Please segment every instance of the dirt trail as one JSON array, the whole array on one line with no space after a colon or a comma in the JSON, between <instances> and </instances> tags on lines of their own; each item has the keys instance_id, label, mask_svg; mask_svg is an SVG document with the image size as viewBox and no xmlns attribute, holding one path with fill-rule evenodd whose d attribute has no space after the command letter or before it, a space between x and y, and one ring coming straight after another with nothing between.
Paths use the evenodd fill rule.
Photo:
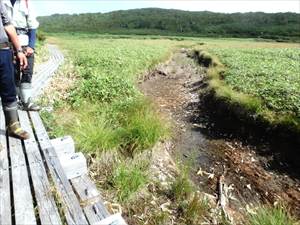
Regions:
<instances>
[{"instance_id":1,"label":"dirt trail","mask_svg":"<svg viewBox=\"0 0 300 225\"><path fill-rule=\"evenodd\" d=\"M237 216L244 211L247 206L256 205L257 203L268 202L273 203L280 200L289 205L295 213L299 216L300 208L300 181L284 172L284 167L277 171L270 169L269 158L257 154L259 146L251 145L247 145L243 142L230 137L230 134L225 138L220 135L213 135L214 122L207 118L210 116L204 111L205 106L199 97L199 93L204 90L206 85L204 81L205 75L205 68L201 67L195 63L193 59L189 58L184 49L174 55L168 62L160 66L146 77L139 85L144 94L154 101L163 115L173 124L173 153L180 156L184 160L188 162L192 162L192 178L202 191L215 195L217 191L218 178L224 173L226 182L230 187L231 193L230 206L235 212Z\"/></svg>"}]
</instances>

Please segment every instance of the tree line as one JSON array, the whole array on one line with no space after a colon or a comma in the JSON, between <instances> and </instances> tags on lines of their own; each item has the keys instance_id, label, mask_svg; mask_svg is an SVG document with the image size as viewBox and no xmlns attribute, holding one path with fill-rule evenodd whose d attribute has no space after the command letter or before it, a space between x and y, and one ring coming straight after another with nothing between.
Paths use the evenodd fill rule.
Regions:
<instances>
[{"instance_id":1,"label":"tree line","mask_svg":"<svg viewBox=\"0 0 300 225\"><path fill-rule=\"evenodd\" d=\"M291 39L293 40L300 39L300 14L296 13L266 13L260 12L238 13L227 14L225 13L215 13L206 11L200 12L195 12L176 10L153 8L124 10L105 13L65 14L55 14L50 16L38 17L41 24L41 30L48 32L74 32L97 33L120 34L147 34L192 36L247 37L255 37L275 39Z\"/></svg>"}]
</instances>

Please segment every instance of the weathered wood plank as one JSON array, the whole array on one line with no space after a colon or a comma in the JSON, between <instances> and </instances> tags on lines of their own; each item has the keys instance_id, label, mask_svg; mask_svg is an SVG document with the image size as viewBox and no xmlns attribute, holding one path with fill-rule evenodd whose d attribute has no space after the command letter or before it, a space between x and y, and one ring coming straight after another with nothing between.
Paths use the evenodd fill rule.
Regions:
<instances>
[{"instance_id":1,"label":"weathered wood plank","mask_svg":"<svg viewBox=\"0 0 300 225\"><path fill-rule=\"evenodd\" d=\"M58 50L56 46L50 45L48 45L50 55L51 55L49 59L46 63L42 64L46 66L40 67L38 68L39 70L34 78L33 82L34 92L34 97L35 97L41 93L48 83L53 75L61 64L63 63L64 59L64 57L62 53Z\"/></svg>"},{"instance_id":2,"label":"weathered wood plank","mask_svg":"<svg viewBox=\"0 0 300 225\"><path fill-rule=\"evenodd\" d=\"M43 77L35 82L34 82L33 86L35 87L34 90L34 96L36 96L42 92L43 90L47 85L49 83L52 76L55 72L57 68L57 66L53 66L55 67L50 70L45 71L45 75L43 75Z\"/></svg>"},{"instance_id":3,"label":"weathered wood plank","mask_svg":"<svg viewBox=\"0 0 300 225\"><path fill-rule=\"evenodd\" d=\"M14 206L15 214L14 212L15 221L16 225L28 224L32 225L36 224L36 220L35 215L32 195L30 185L28 172L24 154L23 151L23 147L21 141L13 137L9 137L9 150L11 162L12 177L12 181L14 201Z\"/></svg>"},{"instance_id":4,"label":"weathered wood plank","mask_svg":"<svg viewBox=\"0 0 300 225\"><path fill-rule=\"evenodd\" d=\"M0 109L0 224L5 224L10 225L12 224L11 217L11 211L10 190L10 184L9 169L8 154L7 149L6 132L6 128L4 114L1 106ZM1 105L1 100L0 103Z\"/></svg>"},{"instance_id":5,"label":"weathered wood plank","mask_svg":"<svg viewBox=\"0 0 300 225\"><path fill-rule=\"evenodd\" d=\"M71 179L71 184L72 182L73 187L80 199L83 209L90 224L93 224L99 222L110 215L105 206L103 203L101 196L95 185L86 174L76 178Z\"/></svg>"},{"instance_id":6,"label":"weathered wood plank","mask_svg":"<svg viewBox=\"0 0 300 225\"><path fill-rule=\"evenodd\" d=\"M40 220L42 225L46 224L58 225L62 224L58 210L53 197L51 194L52 191L47 175L41 155L33 133L27 113L23 111L19 111L19 119L22 126L30 135L30 139L24 141L25 149L27 156L34 188L35 196L37 202Z\"/></svg>"},{"instance_id":7,"label":"weathered wood plank","mask_svg":"<svg viewBox=\"0 0 300 225\"><path fill-rule=\"evenodd\" d=\"M51 144L50 140L39 115L37 112L30 112L30 116L35 130L35 132L48 167L52 176L54 182L59 195L60 195L64 208L66 220L68 224L76 225L80 224L81 225L89 224L88 223L81 208L78 200L66 176L63 171L58 159L57 155L54 149Z\"/></svg>"},{"instance_id":8,"label":"weathered wood plank","mask_svg":"<svg viewBox=\"0 0 300 225\"><path fill-rule=\"evenodd\" d=\"M121 214L117 213L118 214L114 214L98 222L93 224L94 225L127 225L127 224L123 218L122 218Z\"/></svg>"},{"instance_id":9,"label":"weathered wood plank","mask_svg":"<svg viewBox=\"0 0 300 225\"><path fill-rule=\"evenodd\" d=\"M41 72L40 71L40 76L35 79L37 80L34 80L33 85L34 87L41 88L40 86L36 86L36 84L42 83L43 81L48 80L57 68L59 66L57 66L51 62L47 68L47 69Z\"/></svg>"}]
</instances>

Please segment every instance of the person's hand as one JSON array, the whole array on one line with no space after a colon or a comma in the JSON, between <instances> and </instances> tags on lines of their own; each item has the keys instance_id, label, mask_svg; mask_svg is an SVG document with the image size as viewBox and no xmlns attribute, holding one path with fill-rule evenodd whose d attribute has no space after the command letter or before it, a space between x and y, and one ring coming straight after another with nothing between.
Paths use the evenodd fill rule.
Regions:
<instances>
[{"instance_id":1,"label":"person's hand","mask_svg":"<svg viewBox=\"0 0 300 225\"><path fill-rule=\"evenodd\" d=\"M24 53L22 52L18 52L17 56L19 60L21 69L22 70L26 68L27 68L28 63L27 60L27 59Z\"/></svg>"},{"instance_id":2,"label":"person's hand","mask_svg":"<svg viewBox=\"0 0 300 225\"><path fill-rule=\"evenodd\" d=\"M34 53L34 49L30 48L32 47L27 47L26 50L25 54L26 56L30 56Z\"/></svg>"}]
</instances>

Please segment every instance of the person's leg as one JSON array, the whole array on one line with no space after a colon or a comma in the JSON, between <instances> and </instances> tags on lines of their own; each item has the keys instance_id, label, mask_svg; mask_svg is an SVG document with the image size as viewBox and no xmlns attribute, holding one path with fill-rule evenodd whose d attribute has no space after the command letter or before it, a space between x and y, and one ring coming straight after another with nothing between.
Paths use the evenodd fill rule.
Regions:
<instances>
[{"instance_id":1,"label":"person's leg","mask_svg":"<svg viewBox=\"0 0 300 225\"><path fill-rule=\"evenodd\" d=\"M0 51L0 87L2 103L7 103L16 102L16 94L15 83L13 74L14 69L13 67L11 55L11 50L7 49L3 50L2 48Z\"/></svg>"},{"instance_id":2,"label":"person's leg","mask_svg":"<svg viewBox=\"0 0 300 225\"><path fill-rule=\"evenodd\" d=\"M19 60L16 60L16 56L15 55L15 59L13 63L14 67L14 75L16 88L16 92L17 96L19 99L19 100L21 99L20 95L20 91L21 77L21 73L20 64Z\"/></svg>"},{"instance_id":3,"label":"person's leg","mask_svg":"<svg viewBox=\"0 0 300 225\"><path fill-rule=\"evenodd\" d=\"M21 83L30 83L32 82L32 78L34 66L34 58L35 60L34 52L32 55L28 56L27 57L28 64L27 68L25 68L22 72Z\"/></svg>"},{"instance_id":4,"label":"person's leg","mask_svg":"<svg viewBox=\"0 0 300 225\"><path fill-rule=\"evenodd\" d=\"M27 110L32 111L36 111L40 110L40 107L35 104L34 103L32 99L32 79L34 64L34 54L31 54L33 55L27 57L28 63L28 67L22 71L22 75L20 83L20 95L23 106L24 109Z\"/></svg>"},{"instance_id":5,"label":"person's leg","mask_svg":"<svg viewBox=\"0 0 300 225\"><path fill-rule=\"evenodd\" d=\"M12 52L8 49L6 50L0 50L0 93L4 112L9 135L19 138L24 140L29 138L29 134L21 128L19 121L18 122L17 105L16 92L14 78L13 73L14 75L14 70L12 60Z\"/></svg>"}]
</instances>

